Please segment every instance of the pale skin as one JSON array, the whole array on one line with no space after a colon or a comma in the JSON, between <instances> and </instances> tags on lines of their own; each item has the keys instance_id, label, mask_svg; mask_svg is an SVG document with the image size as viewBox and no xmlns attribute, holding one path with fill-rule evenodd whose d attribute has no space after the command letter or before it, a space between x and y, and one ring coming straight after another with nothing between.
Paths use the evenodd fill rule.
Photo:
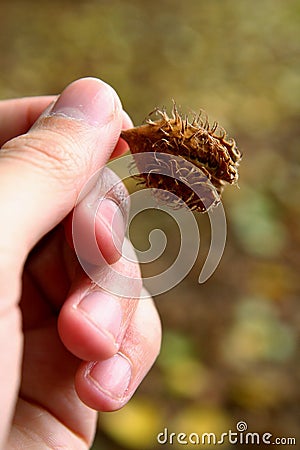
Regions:
<instances>
[{"instance_id":1,"label":"pale skin","mask_svg":"<svg viewBox=\"0 0 300 450\"><path fill-rule=\"evenodd\" d=\"M98 411L117 410L126 404L153 364L159 352L161 336L160 321L151 297L135 300L145 292L141 282L132 285L132 298L121 298L95 287L80 266L72 247L71 228L71 214L81 189L92 174L113 156L121 154L127 149L126 143L119 138L121 130L133 125L123 109L117 95L111 87L97 79L87 78L78 80L67 87L59 97L51 96L0 101L0 206L1 210L0 233L0 448L9 449L27 448L34 449L89 449L93 441ZM108 262L116 264L128 278L139 276L138 263L124 261L114 243L110 224L119 199L112 203L105 203L94 228L99 247ZM121 213L117 226L117 239L123 241L125 225ZM83 215L82 232L90 219Z\"/></svg>"}]
</instances>

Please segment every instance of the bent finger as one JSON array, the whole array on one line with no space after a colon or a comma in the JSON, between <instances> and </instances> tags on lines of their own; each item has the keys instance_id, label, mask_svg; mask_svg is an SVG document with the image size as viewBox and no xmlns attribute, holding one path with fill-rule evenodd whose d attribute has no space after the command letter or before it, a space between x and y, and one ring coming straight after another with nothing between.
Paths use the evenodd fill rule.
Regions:
<instances>
[{"instance_id":1,"label":"bent finger","mask_svg":"<svg viewBox=\"0 0 300 450\"><path fill-rule=\"evenodd\" d=\"M119 350L135 310L138 306L142 283L138 262L134 260L135 256L133 249L129 241L125 240L124 246L127 255L130 255L130 260L121 257L117 262L111 265L104 262L102 266L89 275L80 273L74 283L69 296L61 309L58 321L58 328L61 339L70 352L81 359L88 361L109 358ZM117 287L121 284L120 291ZM90 268L86 267L86 272Z\"/></svg>"},{"instance_id":2,"label":"bent finger","mask_svg":"<svg viewBox=\"0 0 300 450\"><path fill-rule=\"evenodd\" d=\"M83 362L78 370L75 381L77 392L82 401L92 408L101 411L110 411L119 409L126 404L152 366L160 350L161 338L161 327L160 320L152 299L148 295L148 298L143 298L139 301L119 350L115 355L103 361Z\"/></svg>"},{"instance_id":3,"label":"bent finger","mask_svg":"<svg viewBox=\"0 0 300 450\"><path fill-rule=\"evenodd\" d=\"M79 260L89 261L88 262L97 266L102 265L104 259L110 264L115 262L120 258L124 239L129 211L129 195L127 190L119 177L113 171L106 167L104 167L96 173L82 192L79 198L79 202L65 224L65 228L67 240L76 251Z\"/></svg>"}]
</instances>

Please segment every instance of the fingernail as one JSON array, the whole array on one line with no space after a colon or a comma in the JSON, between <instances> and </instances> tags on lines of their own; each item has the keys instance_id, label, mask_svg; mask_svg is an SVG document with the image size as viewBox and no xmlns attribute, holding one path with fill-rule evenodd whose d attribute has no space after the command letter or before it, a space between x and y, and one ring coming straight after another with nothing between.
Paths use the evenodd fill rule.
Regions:
<instances>
[{"instance_id":1,"label":"fingernail","mask_svg":"<svg viewBox=\"0 0 300 450\"><path fill-rule=\"evenodd\" d=\"M120 303L111 296L102 291L94 291L83 298L77 306L77 309L83 313L85 317L103 333L116 343L117 337L120 331L122 320L122 309Z\"/></svg>"},{"instance_id":2,"label":"fingernail","mask_svg":"<svg viewBox=\"0 0 300 450\"><path fill-rule=\"evenodd\" d=\"M108 359L97 363L92 367L88 375L91 380L98 389L110 397L119 400L125 395L129 385L131 377L131 365L127 358L119 353Z\"/></svg>"},{"instance_id":3,"label":"fingernail","mask_svg":"<svg viewBox=\"0 0 300 450\"><path fill-rule=\"evenodd\" d=\"M49 115L59 115L78 120L84 121L93 126L102 126L107 124L112 121L117 112L121 109L120 102L116 93L109 85L98 79L94 78L84 78L76 81L67 86L61 94L52 109Z\"/></svg>"},{"instance_id":4,"label":"fingernail","mask_svg":"<svg viewBox=\"0 0 300 450\"><path fill-rule=\"evenodd\" d=\"M114 245L119 253L121 254L125 233L125 221L121 210L118 204L114 201L110 199L103 199L101 202L97 211L97 220L101 221L103 225L107 228L112 235Z\"/></svg>"}]
</instances>

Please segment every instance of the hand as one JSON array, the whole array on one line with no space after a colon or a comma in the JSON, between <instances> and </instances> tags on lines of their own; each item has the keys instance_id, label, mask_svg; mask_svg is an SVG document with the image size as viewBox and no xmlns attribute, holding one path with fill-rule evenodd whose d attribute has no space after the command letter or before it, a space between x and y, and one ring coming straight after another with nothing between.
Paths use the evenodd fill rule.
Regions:
<instances>
[{"instance_id":1,"label":"hand","mask_svg":"<svg viewBox=\"0 0 300 450\"><path fill-rule=\"evenodd\" d=\"M114 90L100 80L89 78L76 81L67 87L59 97L47 97L27 98L0 102L0 141L3 146L0 152L0 372L0 448L54 448L87 449L92 443L96 422L96 410L108 411L120 408L127 402L155 360L160 346L160 322L150 297L139 301L108 294L93 284L79 265L73 249L67 244L65 236L70 236L71 214L80 191L92 174L112 157L121 153L127 148L125 142L119 139L121 129L131 125ZM115 201L105 200L95 221L95 232L98 245L106 260L129 277L139 275L138 264L121 259L113 238L121 242L124 237L124 218L116 204L119 200L117 194ZM142 283L132 284L132 297L137 298L141 294ZM83 233L91 219L83 213L81 224ZM110 226L114 215L116 219L113 232Z\"/></svg>"}]
</instances>

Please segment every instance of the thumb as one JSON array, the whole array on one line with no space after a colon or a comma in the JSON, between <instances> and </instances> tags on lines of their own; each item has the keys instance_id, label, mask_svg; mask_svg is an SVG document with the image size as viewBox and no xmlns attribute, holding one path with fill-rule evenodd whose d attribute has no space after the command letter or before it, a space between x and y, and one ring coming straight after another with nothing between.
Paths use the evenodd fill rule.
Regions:
<instances>
[{"instance_id":1,"label":"thumb","mask_svg":"<svg viewBox=\"0 0 300 450\"><path fill-rule=\"evenodd\" d=\"M1 207L0 238L1 258L6 255L14 255L23 261L34 244L46 233L64 218L74 206L78 195L84 184L97 169L107 162L119 138L122 122L122 107L118 96L111 87L98 79L87 78L75 81L64 90L51 109L47 109L28 132L7 142L0 151L0 201Z\"/></svg>"},{"instance_id":2,"label":"thumb","mask_svg":"<svg viewBox=\"0 0 300 450\"><path fill-rule=\"evenodd\" d=\"M117 95L111 87L98 79L89 78L76 81L67 87L59 97L54 105L43 113L28 132L5 143L0 152L0 205L1 209L0 232L0 391L1 404L0 409L1 422L0 427L0 449L5 438L13 411L16 393L18 388L21 359L22 339L20 317L16 304L20 295L22 267L29 251L40 238L64 218L74 206L79 192L90 176L108 160L119 138L123 118L122 107Z\"/></svg>"}]
</instances>

